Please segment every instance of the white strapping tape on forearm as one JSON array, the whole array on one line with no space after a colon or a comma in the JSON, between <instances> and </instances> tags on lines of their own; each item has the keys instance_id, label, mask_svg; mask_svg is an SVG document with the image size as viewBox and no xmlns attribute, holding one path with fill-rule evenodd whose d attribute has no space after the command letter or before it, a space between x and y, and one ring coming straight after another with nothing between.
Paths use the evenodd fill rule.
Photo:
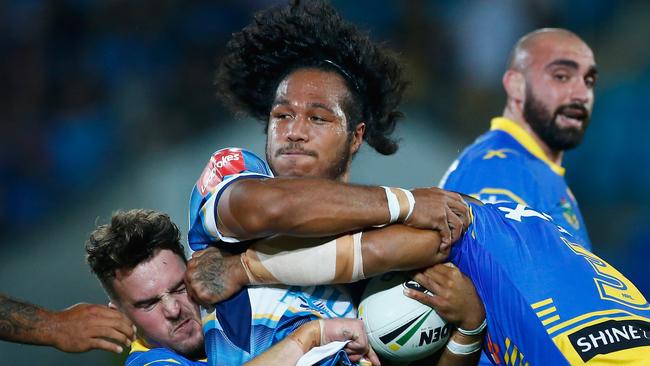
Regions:
<instances>
[{"instance_id":1,"label":"white strapping tape on forearm","mask_svg":"<svg viewBox=\"0 0 650 366\"><path fill-rule=\"evenodd\" d=\"M361 246L362 236L363 232L358 232L353 235L353 253L354 257L353 262L353 267L352 274L350 282L355 282L362 279L365 279L363 268L362 248Z\"/></svg>"},{"instance_id":2,"label":"white strapping tape on forearm","mask_svg":"<svg viewBox=\"0 0 650 366\"><path fill-rule=\"evenodd\" d=\"M251 284L275 284L300 285L304 286L333 283L347 283L356 281L364 278L361 248L361 232L353 235L346 235L322 244L291 250L281 250L277 248L282 244L272 245L261 243L255 244L242 255L242 260Z\"/></svg>"}]
</instances>

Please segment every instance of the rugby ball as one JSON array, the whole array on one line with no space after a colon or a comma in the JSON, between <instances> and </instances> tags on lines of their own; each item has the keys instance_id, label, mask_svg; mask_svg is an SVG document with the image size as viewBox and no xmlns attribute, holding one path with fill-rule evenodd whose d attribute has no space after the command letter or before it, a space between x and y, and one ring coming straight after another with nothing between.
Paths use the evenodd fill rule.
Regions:
<instances>
[{"instance_id":1,"label":"rugby ball","mask_svg":"<svg viewBox=\"0 0 650 366\"><path fill-rule=\"evenodd\" d=\"M359 307L359 317L363 320L370 344L379 355L389 360L399 362L409 362L424 358L436 352L446 344L450 333L450 326L431 308L404 295L402 290L407 286L416 290L425 291L422 287L402 272L390 272L370 280L364 292Z\"/></svg>"}]
</instances>

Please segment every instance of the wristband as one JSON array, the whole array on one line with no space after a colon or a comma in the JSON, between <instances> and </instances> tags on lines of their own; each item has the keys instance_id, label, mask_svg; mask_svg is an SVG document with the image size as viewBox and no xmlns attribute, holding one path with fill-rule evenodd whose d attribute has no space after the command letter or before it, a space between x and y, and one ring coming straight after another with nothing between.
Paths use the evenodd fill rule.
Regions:
<instances>
[{"instance_id":1,"label":"wristband","mask_svg":"<svg viewBox=\"0 0 650 366\"><path fill-rule=\"evenodd\" d=\"M452 339L450 339L447 344L446 347L448 351L455 355L468 355L473 353L481 349L481 340L470 344L461 344L456 342Z\"/></svg>"},{"instance_id":2,"label":"wristband","mask_svg":"<svg viewBox=\"0 0 650 366\"><path fill-rule=\"evenodd\" d=\"M462 334L466 336L474 336L479 334L483 332L487 325L487 319L484 319L482 323L475 329L471 330L466 330L462 328L458 327L457 328L458 331Z\"/></svg>"}]
</instances>

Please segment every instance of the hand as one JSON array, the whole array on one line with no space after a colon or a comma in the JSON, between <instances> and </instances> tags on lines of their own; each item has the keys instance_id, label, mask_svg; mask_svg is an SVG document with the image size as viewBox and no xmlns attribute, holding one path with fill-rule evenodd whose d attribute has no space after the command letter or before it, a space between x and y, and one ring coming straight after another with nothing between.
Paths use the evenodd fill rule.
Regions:
<instances>
[{"instance_id":1,"label":"hand","mask_svg":"<svg viewBox=\"0 0 650 366\"><path fill-rule=\"evenodd\" d=\"M99 349L119 353L123 351L122 345L129 347L135 339L135 327L129 319L119 311L100 305L80 303L59 312L51 312L48 321L48 332L53 336L52 345L63 352L83 352L93 349Z\"/></svg>"},{"instance_id":2,"label":"hand","mask_svg":"<svg viewBox=\"0 0 650 366\"><path fill-rule=\"evenodd\" d=\"M362 320L357 319L339 318L332 318L330 319L325 319L320 322L321 326L321 345L336 341L341 341L352 340L346 345L345 350L351 361L356 362L365 357L374 365L380 365L379 358L369 345L366 332Z\"/></svg>"},{"instance_id":3,"label":"hand","mask_svg":"<svg viewBox=\"0 0 650 366\"><path fill-rule=\"evenodd\" d=\"M193 253L192 259L187 263L187 270L185 274L185 281L188 292L192 299L200 305L209 306L229 298L247 284L248 279L240 260L239 256L223 256L220 250L214 247L208 247L207 249L199 251Z\"/></svg>"},{"instance_id":4,"label":"hand","mask_svg":"<svg viewBox=\"0 0 650 366\"><path fill-rule=\"evenodd\" d=\"M468 207L462 198L460 194L443 190L435 187L412 190L415 200L415 204L413 212L405 224L422 229L430 229L439 231L441 235L441 246L443 249L448 248L451 244L459 239L463 231L469 224L469 218Z\"/></svg>"},{"instance_id":5,"label":"hand","mask_svg":"<svg viewBox=\"0 0 650 366\"><path fill-rule=\"evenodd\" d=\"M415 290L405 289L405 295L433 308L446 321L464 329L475 329L485 320L485 311L482 303L470 279L465 276L454 266L449 263L435 265L415 275L413 279L433 293L433 296Z\"/></svg>"}]
</instances>

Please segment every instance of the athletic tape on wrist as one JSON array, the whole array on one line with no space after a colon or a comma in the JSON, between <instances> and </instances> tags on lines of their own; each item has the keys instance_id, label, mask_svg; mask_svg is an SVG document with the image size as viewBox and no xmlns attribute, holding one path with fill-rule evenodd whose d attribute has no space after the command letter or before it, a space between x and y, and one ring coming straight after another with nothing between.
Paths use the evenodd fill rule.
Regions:
<instances>
[{"instance_id":1,"label":"athletic tape on wrist","mask_svg":"<svg viewBox=\"0 0 650 366\"><path fill-rule=\"evenodd\" d=\"M481 349L481 340L470 344L461 344L456 342L452 339L450 339L447 344L446 347L448 351L456 355L468 355L473 353Z\"/></svg>"},{"instance_id":2,"label":"athletic tape on wrist","mask_svg":"<svg viewBox=\"0 0 650 366\"><path fill-rule=\"evenodd\" d=\"M399 222L404 222L408 220L412 214L414 210L415 204L415 199L413 193L409 190L398 188L406 195L409 207L407 215Z\"/></svg>"},{"instance_id":3,"label":"athletic tape on wrist","mask_svg":"<svg viewBox=\"0 0 650 366\"><path fill-rule=\"evenodd\" d=\"M474 336L479 334L483 332L487 325L487 319L484 319L482 323L476 328L472 330L466 330L459 327L456 329L462 334L468 336Z\"/></svg>"},{"instance_id":4,"label":"athletic tape on wrist","mask_svg":"<svg viewBox=\"0 0 650 366\"><path fill-rule=\"evenodd\" d=\"M389 224L397 223L397 222L401 223L407 221L412 214L415 206L415 199L412 193L408 190L400 188L381 186L384 188L387 200L390 215Z\"/></svg>"},{"instance_id":5,"label":"athletic tape on wrist","mask_svg":"<svg viewBox=\"0 0 650 366\"><path fill-rule=\"evenodd\" d=\"M382 186L385 191L390 216L389 220L389 224L393 224L398 220L400 212L400 205L397 197L390 187Z\"/></svg>"}]
</instances>

